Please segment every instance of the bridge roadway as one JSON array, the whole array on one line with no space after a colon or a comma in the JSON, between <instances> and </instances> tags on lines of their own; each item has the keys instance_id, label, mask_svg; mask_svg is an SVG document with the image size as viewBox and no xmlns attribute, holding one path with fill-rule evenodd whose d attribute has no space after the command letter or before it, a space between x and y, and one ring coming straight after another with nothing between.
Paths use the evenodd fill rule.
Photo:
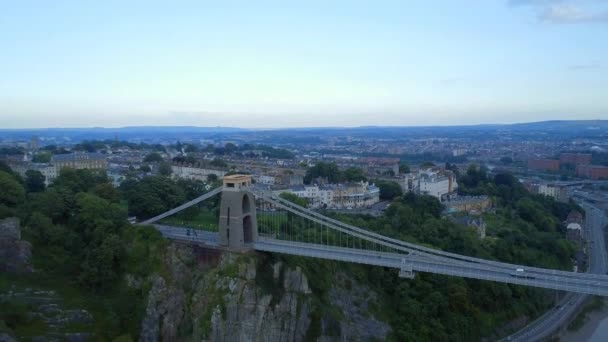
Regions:
<instances>
[{"instance_id":1,"label":"bridge roadway","mask_svg":"<svg viewBox=\"0 0 608 342\"><path fill-rule=\"evenodd\" d=\"M577 273L558 270L519 266L502 262L477 258L438 250L406 242L388 237L363 229L343 223L302 207L278 197L263 193L255 192L256 196L260 197L278 207L284 209L309 220L322 224L332 229L381 245L385 246L399 252L404 252L422 256L439 261L446 264L459 265L465 267L478 269L482 271L488 270L491 271L498 268L511 273L517 268L524 268L526 273L537 278L544 278L551 279L556 281L560 279L570 279L583 284L601 282L608 284L608 277L603 274L591 274Z\"/></svg>"},{"instance_id":2,"label":"bridge roadway","mask_svg":"<svg viewBox=\"0 0 608 342\"><path fill-rule=\"evenodd\" d=\"M608 296L608 277L592 280L576 278L577 273L572 273L571 278L557 275L547 275L536 273L527 273L526 277L514 276L515 269L527 267L514 265L509 269L484 265L467 265L448 263L443 261L414 254L400 254L350 248L329 246L307 243L278 240L262 237L251 245L254 250L318 258L401 269L403 260L408 267L417 272L425 272L522 285L589 294ZM154 225L166 238L197 243L213 247L218 247L218 233L199 231L192 229L162 225Z\"/></svg>"},{"instance_id":3,"label":"bridge roadway","mask_svg":"<svg viewBox=\"0 0 608 342\"><path fill-rule=\"evenodd\" d=\"M563 297L554 308L548 311L536 320L524 328L509 336L507 340L512 341L537 341L542 340L550 336L556 331L565 325L588 299L588 295L570 293ZM604 235L604 228L607 222L607 218L602 210L588 203L581 203L586 212L586 218L585 222L586 230L586 239L588 243L588 250L590 255L588 272L599 274L604 274L608 269L608 259L606 251Z\"/></svg>"}]
</instances>

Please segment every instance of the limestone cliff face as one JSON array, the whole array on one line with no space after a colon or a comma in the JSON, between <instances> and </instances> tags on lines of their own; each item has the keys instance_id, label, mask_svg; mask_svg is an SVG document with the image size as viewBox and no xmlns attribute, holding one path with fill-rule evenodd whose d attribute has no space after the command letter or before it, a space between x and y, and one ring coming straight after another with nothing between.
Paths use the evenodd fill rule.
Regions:
<instances>
[{"instance_id":1,"label":"limestone cliff face","mask_svg":"<svg viewBox=\"0 0 608 342\"><path fill-rule=\"evenodd\" d=\"M33 270L30 263L31 251L31 245L28 241L21 240L21 231L19 221L17 218L7 218L0 221L0 271L5 272L29 272Z\"/></svg>"},{"instance_id":2,"label":"limestone cliff face","mask_svg":"<svg viewBox=\"0 0 608 342\"><path fill-rule=\"evenodd\" d=\"M299 267L289 267L280 262L271 263L266 265L260 262L261 255L228 253L218 254L216 260L201 262L201 250L195 247L171 243L167 250L164 273L152 276L146 313L142 325L140 341L298 341L306 340L341 341L384 339L391 330L388 325L375 319L369 312L364 312L370 300L376 297L366 289L355 284L348 289L341 288L339 278L335 287L323 301L311 291L308 279ZM332 306L340 312L339 319L318 313L321 306ZM353 305L355 301L360 305Z\"/></svg>"}]
</instances>

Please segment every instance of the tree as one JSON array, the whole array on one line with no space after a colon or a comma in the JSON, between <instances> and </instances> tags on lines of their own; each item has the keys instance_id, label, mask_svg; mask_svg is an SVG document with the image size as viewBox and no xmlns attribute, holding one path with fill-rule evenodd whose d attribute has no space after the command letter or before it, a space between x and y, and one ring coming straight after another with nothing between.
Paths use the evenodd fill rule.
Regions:
<instances>
[{"instance_id":1,"label":"tree","mask_svg":"<svg viewBox=\"0 0 608 342\"><path fill-rule=\"evenodd\" d=\"M348 168L342 172L342 178L347 181L350 182L356 182L365 181L367 180L362 169L354 167L350 167Z\"/></svg>"},{"instance_id":2,"label":"tree","mask_svg":"<svg viewBox=\"0 0 608 342\"><path fill-rule=\"evenodd\" d=\"M151 167L149 165L145 164L143 165L141 165L139 169L142 172L147 173L151 172Z\"/></svg>"},{"instance_id":3,"label":"tree","mask_svg":"<svg viewBox=\"0 0 608 342\"><path fill-rule=\"evenodd\" d=\"M404 174L410 173L410 168L408 164L402 161L399 164L399 173Z\"/></svg>"},{"instance_id":4,"label":"tree","mask_svg":"<svg viewBox=\"0 0 608 342\"><path fill-rule=\"evenodd\" d=\"M509 165L513 163L513 159L511 157L507 156L500 158L500 162L505 165Z\"/></svg>"},{"instance_id":5,"label":"tree","mask_svg":"<svg viewBox=\"0 0 608 342\"><path fill-rule=\"evenodd\" d=\"M161 162L159 165L158 170L159 170L159 174L163 176L170 176L172 172L172 169L170 164L165 162Z\"/></svg>"},{"instance_id":6,"label":"tree","mask_svg":"<svg viewBox=\"0 0 608 342\"><path fill-rule=\"evenodd\" d=\"M24 202L25 196L25 191L22 185L11 175L3 171L0 171L0 189L2 189L0 192L0 204L4 204L8 207L14 207Z\"/></svg>"},{"instance_id":7,"label":"tree","mask_svg":"<svg viewBox=\"0 0 608 342\"><path fill-rule=\"evenodd\" d=\"M45 187L45 177L40 171L34 170L27 170L26 175L25 186L28 192L40 192L44 191Z\"/></svg>"},{"instance_id":8,"label":"tree","mask_svg":"<svg viewBox=\"0 0 608 342\"><path fill-rule=\"evenodd\" d=\"M146 156L143 161L147 163L159 163L164 161L164 160L161 155L157 152L153 152L147 155Z\"/></svg>"},{"instance_id":9,"label":"tree","mask_svg":"<svg viewBox=\"0 0 608 342\"><path fill-rule=\"evenodd\" d=\"M188 144L185 149L186 154L187 153L194 152L198 152L199 150L198 146L192 144Z\"/></svg>"},{"instance_id":10,"label":"tree","mask_svg":"<svg viewBox=\"0 0 608 342\"><path fill-rule=\"evenodd\" d=\"M303 198L301 198L294 194L289 192L284 192L279 195L279 196L284 199L302 207L306 207L308 204L307 200Z\"/></svg>"},{"instance_id":11,"label":"tree","mask_svg":"<svg viewBox=\"0 0 608 342\"><path fill-rule=\"evenodd\" d=\"M186 195L183 189L172 179L160 176L146 177L139 181L133 179L123 182L119 188L128 202L130 213L140 218L147 218L152 217L182 204L186 201Z\"/></svg>"},{"instance_id":12,"label":"tree","mask_svg":"<svg viewBox=\"0 0 608 342\"><path fill-rule=\"evenodd\" d=\"M40 153L37 153L33 156L32 161L32 162L39 163L48 163L51 161L52 155L50 152L44 152Z\"/></svg>"},{"instance_id":13,"label":"tree","mask_svg":"<svg viewBox=\"0 0 608 342\"><path fill-rule=\"evenodd\" d=\"M237 146L235 144L231 143L226 143L224 147L224 150L226 154L231 154L237 150Z\"/></svg>"},{"instance_id":14,"label":"tree","mask_svg":"<svg viewBox=\"0 0 608 342\"><path fill-rule=\"evenodd\" d=\"M218 180L218 176L215 174L209 174L207 177L207 181L210 182L216 182Z\"/></svg>"},{"instance_id":15,"label":"tree","mask_svg":"<svg viewBox=\"0 0 608 342\"><path fill-rule=\"evenodd\" d=\"M53 183L52 187L63 187L70 190L74 193L85 192L89 190L97 184L106 183L109 181L105 171L98 170L64 168L60 172L60 174Z\"/></svg>"},{"instance_id":16,"label":"tree","mask_svg":"<svg viewBox=\"0 0 608 342\"><path fill-rule=\"evenodd\" d=\"M380 190L380 198L384 200L391 200L397 197L402 195L402 191L401 187L398 183L391 181L384 181L376 180L376 184Z\"/></svg>"},{"instance_id":17,"label":"tree","mask_svg":"<svg viewBox=\"0 0 608 342\"><path fill-rule=\"evenodd\" d=\"M318 178L327 178L328 182L332 183L336 183L342 180L343 176L337 165L335 163L331 163L319 162L314 166L307 169L304 181L306 184L310 184L314 180Z\"/></svg>"},{"instance_id":18,"label":"tree","mask_svg":"<svg viewBox=\"0 0 608 342\"><path fill-rule=\"evenodd\" d=\"M213 166L221 168L227 168L228 166L226 162L221 159L217 158L214 158L210 163L211 166Z\"/></svg>"},{"instance_id":19,"label":"tree","mask_svg":"<svg viewBox=\"0 0 608 342\"><path fill-rule=\"evenodd\" d=\"M120 202L120 194L112 184L108 183L101 183L92 188L92 192L101 198L113 203L117 203Z\"/></svg>"}]
</instances>

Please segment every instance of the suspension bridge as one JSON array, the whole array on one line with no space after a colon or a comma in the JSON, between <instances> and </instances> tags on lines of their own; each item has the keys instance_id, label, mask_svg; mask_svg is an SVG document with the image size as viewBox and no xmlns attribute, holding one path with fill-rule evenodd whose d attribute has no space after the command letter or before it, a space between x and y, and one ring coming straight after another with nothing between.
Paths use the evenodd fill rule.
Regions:
<instances>
[{"instance_id":1,"label":"suspension bridge","mask_svg":"<svg viewBox=\"0 0 608 342\"><path fill-rule=\"evenodd\" d=\"M399 277L413 278L417 272L424 272L573 292L585 294L608 296L608 276L601 274L580 273L518 265L483 259L447 252L392 238L336 220L281 198L268 191L255 189L251 183L251 177L247 175L225 176L223 187L217 188L197 198L167 212L140 223L153 225L167 238L217 248L236 250L254 250L393 268L399 271ZM157 224L160 220L221 193L218 231L214 232Z\"/></svg>"}]
</instances>

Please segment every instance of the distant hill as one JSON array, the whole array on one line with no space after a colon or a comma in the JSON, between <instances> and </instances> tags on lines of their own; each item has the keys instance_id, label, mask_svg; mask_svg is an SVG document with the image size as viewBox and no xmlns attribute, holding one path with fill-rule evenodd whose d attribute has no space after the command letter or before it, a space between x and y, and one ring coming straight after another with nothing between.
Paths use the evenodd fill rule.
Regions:
<instances>
[{"instance_id":1,"label":"distant hill","mask_svg":"<svg viewBox=\"0 0 608 342\"><path fill-rule=\"evenodd\" d=\"M459 125L451 126L372 126L350 127L324 127L265 129L249 129L233 127L158 126L135 126L116 128L104 128L100 127L84 128L15 129L0 129L0 138L29 139L33 136L53 138L76 142L87 139L111 139L151 141L168 140L190 140L222 138L273 143L285 143L314 142L323 137L337 137L342 136L396 139L401 138L425 138L432 137L486 139L492 139L499 134L511 134L515 136L530 137L538 136L575 137L608 137L608 120L554 120L538 122L507 124Z\"/></svg>"}]
</instances>

